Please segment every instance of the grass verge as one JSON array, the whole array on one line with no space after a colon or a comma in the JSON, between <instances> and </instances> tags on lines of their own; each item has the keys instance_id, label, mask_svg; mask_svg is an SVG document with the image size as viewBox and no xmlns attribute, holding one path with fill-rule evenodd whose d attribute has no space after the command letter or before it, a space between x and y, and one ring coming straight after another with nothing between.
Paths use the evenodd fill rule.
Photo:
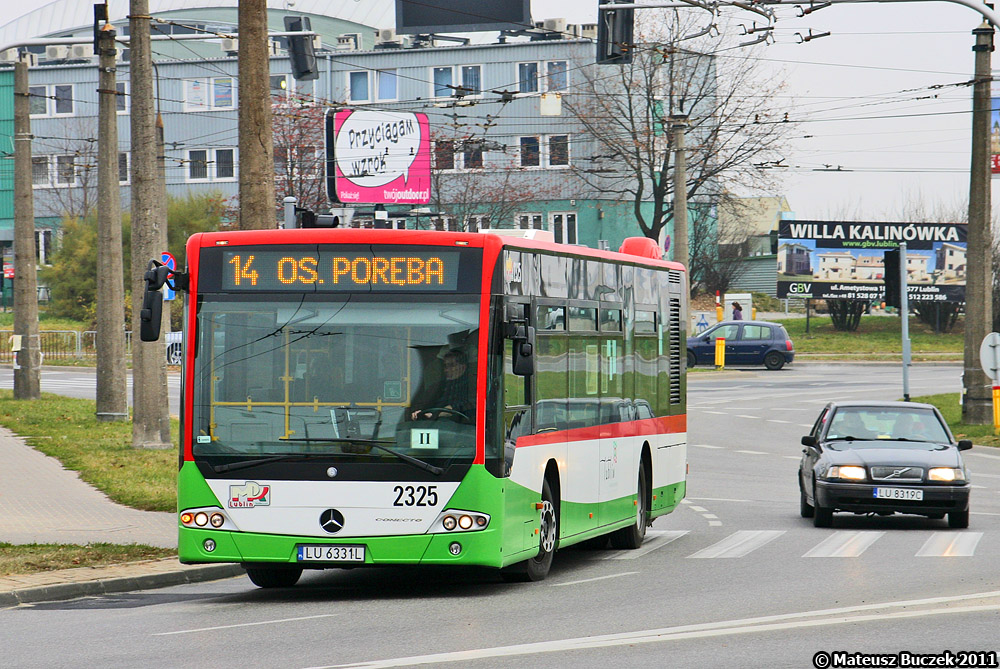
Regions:
<instances>
[{"instance_id":1,"label":"grass verge","mask_svg":"<svg viewBox=\"0 0 1000 669\"><path fill-rule=\"evenodd\" d=\"M53 544L35 544L17 545L0 543L0 576L22 575L48 571L84 567L99 567L113 564L162 558L176 555L176 550L135 544L123 545L104 543L90 544L85 546Z\"/></svg>"},{"instance_id":2,"label":"grass verge","mask_svg":"<svg viewBox=\"0 0 1000 669\"><path fill-rule=\"evenodd\" d=\"M0 394L0 424L23 438L35 449L60 461L65 468L79 472L81 479L100 490L117 503L143 510L172 512L176 510L177 453L175 449L163 450L136 449L131 446L132 432L131 422L97 422L95 415L96 403L91 400L77 399L46 393L37 401L15 401L10 390L2 390ZM87 566L100 566L176 555L176 550L134 544L128 545L97 543L84 546L48 544L14 545L0 542L0 576ZM177 421L172 420L173 442L177 441Z\"/></svg>"},{"instance_id":3,"label":"grass verge","mask_svg":"<svg viewBox=\"0 0 1000 669\"><path fill-rule=\"evenodd\" d=\"M15 401L10 390L2 390L0 394L0 424L23 438L35 449L60 461L65 468L79 472L81 479L99 489L115 502L141 510L174 512L176 508L177 451L137 449L131 446L132 422L97 422L95 415L95 401L72 398L46 393L37 401ZM177 421L172 420L173 442L177 440Z\"/></svg>"},{"instance_id":4,"label":"grass verge","mask_svg":"<svg viewBox=\"0 0 1000 669\"><path fill-rule=\"evenodd\" d=\"M956 439L970 439L977 445L1000 447L1000 437L993 434L993 425L974 425L961 422L962 415L960 401L960 393L946 393L911 398L912 401L932 404L940 410Z\"/></svg>"},{"instance_id":5,"label":"grass verge","mask_svg":"<svg viewBox=\"0 0 1000 669\"><path fill-rule=\"evenodd\" d=\"M809 318L809 335L805 332L806 318L783 319L778 321L783 325L794 342L797 354L837 354L853 360L866 359L887 355L900 356L901 348L900 318L888 316L864 316L857 330L853 332L844 332L833 329L831 317L813 317ZM909 325L911 348L914 358L922 354L934 353L943 354L956 354L960 360L964 347L964 333L960 323L950 332L935 334L933 329L915 318L911 318Z\"/></svg>"}]
</instances>

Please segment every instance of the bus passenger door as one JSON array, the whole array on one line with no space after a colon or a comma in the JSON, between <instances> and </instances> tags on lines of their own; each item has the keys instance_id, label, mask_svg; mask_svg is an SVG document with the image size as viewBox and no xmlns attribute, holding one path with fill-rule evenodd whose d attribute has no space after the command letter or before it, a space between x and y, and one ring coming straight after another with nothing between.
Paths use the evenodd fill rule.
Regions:
<instances>
[{"instance_id":1,"label":"bus passenger door","mask_svg":"<svg viewBox=\"0 0 1000 669\"><path fill-rule=\"evenodd\" d=\"M632 452L634 439L624 438L621 433L624 422L631 420L632 402L623 397L624 341L622 334L622 309L601 308L599 348L600 356L600 418L600 446L599 479L600 524L605 525L635 514L634 510L626 507L631 502L636 483L637 455Z\"/></svg>"}]
</instances>

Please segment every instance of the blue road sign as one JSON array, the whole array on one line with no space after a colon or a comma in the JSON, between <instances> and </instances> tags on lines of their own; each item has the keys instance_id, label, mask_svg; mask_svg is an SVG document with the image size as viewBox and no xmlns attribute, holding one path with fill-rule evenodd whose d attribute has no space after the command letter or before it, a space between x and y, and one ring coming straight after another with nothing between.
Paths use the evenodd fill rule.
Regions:
<instances>
[{"instance_id":1,"label":"blue road sign","mask_svg":"<svg viewBox=\"0 0 1000 669\"><path fill-rule=\"evenodd\" d=\"M161 262L172 271L176 270L176 261L170 252L163 252L161 255ZM163 289L164 296L163 297L164 300L174 300L177 292L165 285Z\"/></svg>"}]
</instances>

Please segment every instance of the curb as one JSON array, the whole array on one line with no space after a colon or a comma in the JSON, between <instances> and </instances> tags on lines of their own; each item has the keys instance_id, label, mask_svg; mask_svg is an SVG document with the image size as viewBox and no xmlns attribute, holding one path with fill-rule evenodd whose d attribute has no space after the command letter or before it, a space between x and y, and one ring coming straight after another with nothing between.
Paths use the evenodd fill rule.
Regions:
<instances>
[{"instance_id":1,"label":"curb","mask_svg":"<svg viewBox=\"0 0 1000 669\"><path fill-rule=\"evenodd\" d=\"M237 564L204 565L182 570L133 576L116 577L22 588L6 592L0 592L0 607L15 607L22 604L57 601L88 596L96 596L130 591L154 589L178 585L216 580L245 575L245 570Z\"/></svg>"}]
</instances>

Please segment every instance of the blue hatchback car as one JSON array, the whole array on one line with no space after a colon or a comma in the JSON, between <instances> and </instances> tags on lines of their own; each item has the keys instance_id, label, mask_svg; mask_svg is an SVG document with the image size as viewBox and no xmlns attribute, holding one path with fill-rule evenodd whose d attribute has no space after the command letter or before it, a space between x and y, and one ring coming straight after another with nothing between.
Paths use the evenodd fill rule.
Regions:
<instances>
[{"instance_id":1,"label":"blue hatchback car","mask_svg":"<svg viewBox=\"0 0 1000 669\"><path fill-rule=\"evenodd\" d=\"M781 324L762 321L723 321L696 336L687 338L687 363L689 368L699 365L715 365L715 342L717 338L725 338L725 365L763 365L770 370L779 370L787 363L792 363L794 356L794 344Z\"/></svg>"}]
</instances>

